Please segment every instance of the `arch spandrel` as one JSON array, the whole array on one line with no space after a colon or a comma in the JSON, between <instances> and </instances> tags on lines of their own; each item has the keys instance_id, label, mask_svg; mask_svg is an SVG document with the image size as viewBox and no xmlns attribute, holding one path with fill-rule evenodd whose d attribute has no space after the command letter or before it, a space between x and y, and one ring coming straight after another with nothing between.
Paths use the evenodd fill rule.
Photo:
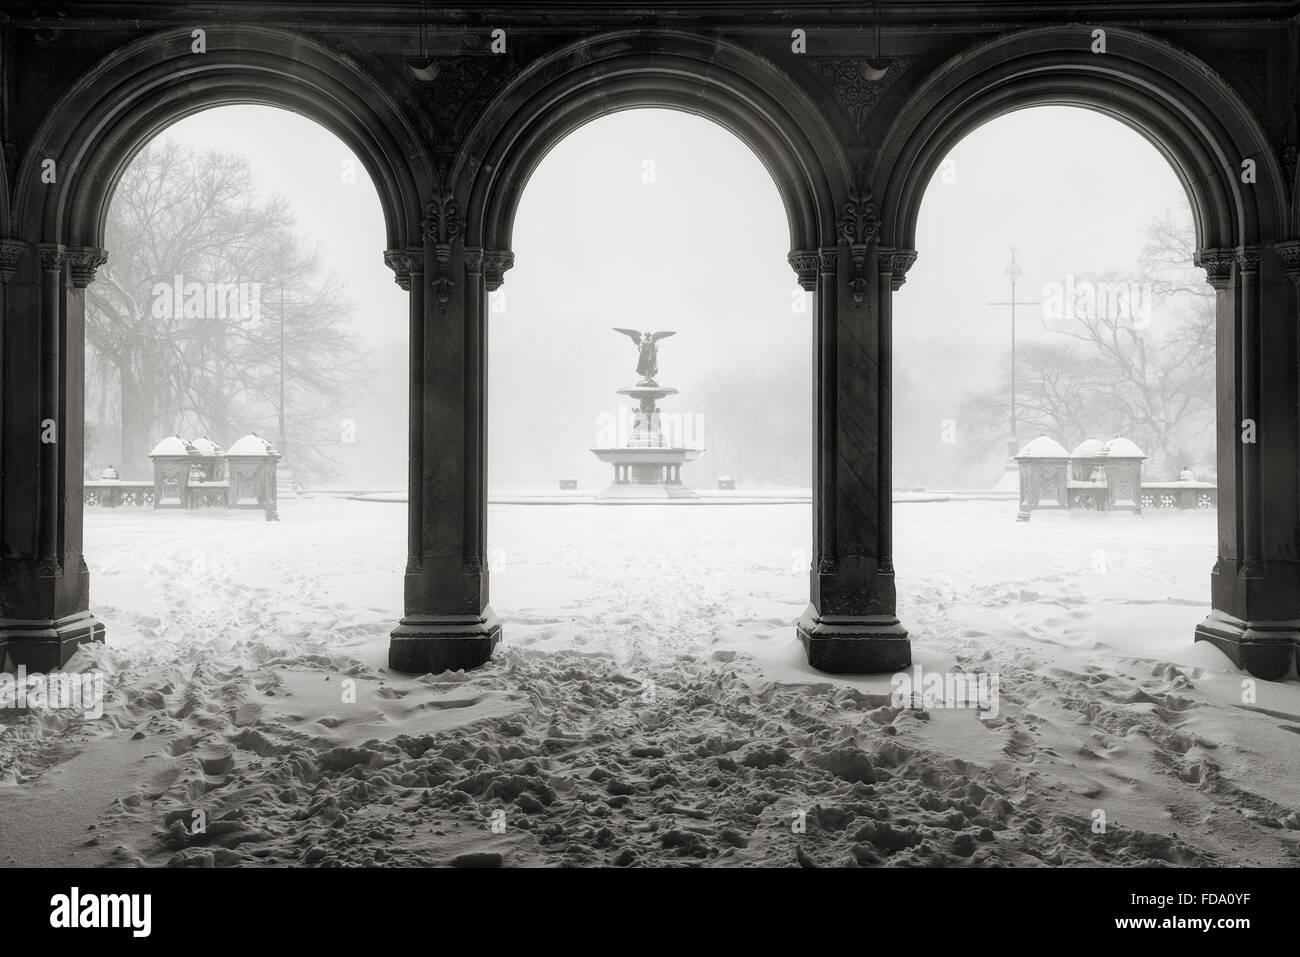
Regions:
<instances>
[{"instance_id":1,"label":"arch spandrel","mask_svg":"<svg viewBox=\"0 0 1300 957\"><path fill-rule=\"evenodd\" d=\"M257 104L293 110L330 130L355 153L373 181L384 213L388 247L401 248L419 241L422 198L429 193L432 175L426 150L410 119L411 111L350 60L299 35L263 27L236 26L209 29L205 53L192 53L189 28L163 31L135 40L106 56L64 92L40 126L21 163L13 215L26 239L101 247L110 197L122 171L151 138L182 117L222 105ZM56 187L41 184L39 164L44 158L55 158L60 172Z\"/></svg>"},{"instance_id":2,"label":"arch spandrel","mask_svg":"<svg viewBox=\"0 0 1300 957\"><path fill-rule=\"evenodd\" d=\"M971 131L1000 115L1032 106L1069 105L1093 109L1125 123L1146 138L1170 163L1190 198L1200 248L1228 248L1289 235L1291 217L1282 167L1262 126L1237 93L1202 60L1168 42L1131 29L1106 27L1106 53L1092 53L1092 25L1074 25L1021 31L971 47L922 77L884 134L870 177L881 199L884 235L899 248L914 248L917 217L926 188L946 153ZM1241 162L1248 158L1256 160L1256 183L1241 182Z\"/></svg>"}]
</instances>

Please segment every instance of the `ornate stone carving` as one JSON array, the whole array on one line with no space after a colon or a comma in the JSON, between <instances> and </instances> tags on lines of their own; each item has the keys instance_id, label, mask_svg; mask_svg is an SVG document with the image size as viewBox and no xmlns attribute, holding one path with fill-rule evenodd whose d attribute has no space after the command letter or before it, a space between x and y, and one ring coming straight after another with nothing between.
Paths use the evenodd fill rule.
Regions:
<instances>
[{"instance_id":1,"label":"ornate stone carving","mask_svg":"<svg viewBox=\"0 0 1300 957\"><path fill-rule=\"evenodd\" d=\"M512 251L485 249L484 254L484 267L485 284L488 291L494 291L500 288L504 280L504 273L514 265L514 255Z\"/></svg>"},{"instance_id":2,"label":"ornate stone carving","mask_svg":"<svg viewBox=\"0 0 1300 957\"><path fill-rule=\"evenodd\" d=\"M425 206L425 215L422 221L422 231L426 242L432 243L436 258L440 266L445 266L449 261L452 244L461 240L464 233L464 222L459 203L450 187L444 187L435 192L434 196Z\"/></svg>"},{"instance_id":3,"label":"ornate stone carving","mask_svg":"<svg viewBox=\"0 0 1300 957\"><path fill-rule=\"evenodd\" d=\"M413 272L417 273L421 272L421 250L385 250L384 255L384 262L395 272L395 281L404 291L411 291L411 276Z\"/></svg>"},{"instance_id":4,"label":"ornate stone carving","mask_svg":"<svg viewBox=\"0 0 1300 957\"><path fill-rule=\"evenodd\" d=\"M105 250L94 247L68 247L67 252L67 258L73 283L78 288L84 288L94 281L98 267L107 262L108 257Z\"/></svg>"},{"instance_id":5,"label":"ornate stone carving","mask_svg":"<svg viewBox=\"0 0 1300 957\"><path fill-rule=\"evenodd\" d=\"M501 55L482 54L456 57L437 58L417 65L407 64L410 71L429 91L427 102L430 115L441 133L448 134L453 130L458 116L465 106L476 101L476 94L489 76L500 67Z\"/></svg>"},{"instance_id":6,"label":"ornate stone carving","mask_svg":"<svg viewBox=\"0 0 1300 957\"><path fill-rule=\"evenodd\" d=\"M1227 288L1230 281L1235 255L1234 251L1225 249L1208 249L1198 251L1194 256L1194 264L1205 269L1207 282L1217 290L1222 290Z\"/></svg>"},{"instance_id":7,"label":"ornate stone carving","mask_svg":"<svg viewBox=\"0 0 1300 957\"><path fill-rule=\"evenodd\" d=\"M889 274L892 291L898 291L905 282L906 275L917 258L917 252L913 250L880 250L879 255L879 272Z\"/></svg>"},{"instance_id":8,"label":"ornate stone carving","mask_svg":"<svg viewBox=\"0 0 1300 957\"><path fill-rule=\"evenodd\" d=\"M821 274L830 276L834 276L838 270L839 252L839 248L835 246L828 247L819 247L817 252L818 258L818 269Z\"/></svg>"},{"instance_id":9,"label":"ornate stone carving","mask_svg":"<svg viewBox=\"0 0 1300 957\"><path fill-rule=\"evenodd\" d=\"M12 280L16 273L18 259L28 245L18 240L0 240L0 283L7 283Z\"/></svg>"},{"instance_id":10,"label":"ornate stone carving","mask_svg":"<svg viewBox=\"0 0 1300 957\"><path fill-rule=\"evenodd\" d=\"M818 271L819 259L817 250L796 250L789 253L787 259L795 273L799 286L806 291L815 291Z\"/></svg>"},{"instance_id":11,"label":"ornate stone carving","mask_svg":"<svg viewBox=\"0 0 1300 957\"><path fill-rule=\"evenodd\" d=\"M877 240L881 224L876 212L876 205L869 189L860 186L850 190L848 199L841 208L841 215L837 223L837 231L842 242L849 245L852 257L853 275L849 282L854 308L859 307L865 299L868 282L864 273L866 258L871 245Z\"/></svg>"},{"instance_id":12,"label":"ornate stone carving","mask_svg":"<svg viewBox=\"0 0 1300 957\"><path fill-rule=\"evenodd\" d=\"M1242 272L1258 272L1261 260L1261 252L1259 247L1251 246L1242 246L1236 253L1236 260L1239 267Z\"/></svg>"},{"instance_id":13,"label":"ornate stone carving","mask_svg":"<svg viewBox=\"0 0 1300 957\"><path fill-rule=\"evenodd\" d=\"M67 253L63 244L43 243L39 247L40 251L41 267L43 271L52 272L61 272L67 257Z\"/></svg>"},{"instance_id":14,"label":"ornate stone carving","mask_svg":"<svg viewBox=\"0 0 1300 957\"><path fill-rule=\"evenodd\" d=\"M478 276L482 274L484 251L481 247L474 247L466 246L464 252L464 260L467 273L472 276Z\"/></svg>"},{"instance_id":15,"label":"ornate stone carving","mask_svg":"<svg viewBox=\"0 0 1300 957\"><path fill-rule=\"evenodd\" d=\"M1300 284L1300 240L1290 240L1275 244L1273 248L1282 262L1286 275L1294 283Z\"/></svg>"},{"instance_id":16,"label":"ornate stone carving","mask_svg":"<svg viewBox=\"0 0 1300 957\"><path fill-rule=\"evenodd\" d=\"M433 279L431 283L434 289L435 299L439 306L439 312L445 313L453 291L460 285L447 274L443 273Z\"/></svg>"},{"instance_id":17,"label":"ornate stone carving","mask_svg":"<svg viewBox=\"0 0 1300 957\"><path fill-rule=\"evenodd\" d=\"M868 117L883 94L901 74L908 61L904 59L894 59L881 71L865 58L857 57L835 56L814 58L813 66L824 81L828 83L858 136L864 133Z\"/></svg>"}]
</instances>

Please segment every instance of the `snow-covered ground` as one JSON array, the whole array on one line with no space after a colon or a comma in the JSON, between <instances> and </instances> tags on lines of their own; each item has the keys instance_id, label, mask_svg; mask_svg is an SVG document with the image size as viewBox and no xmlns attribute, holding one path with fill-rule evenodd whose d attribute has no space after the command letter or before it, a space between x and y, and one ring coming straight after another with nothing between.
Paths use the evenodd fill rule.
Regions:
<instances>
[{"instance_id":1,"label":"snow-covered ground","mask_svg":"<svg viewBox=\"0 0 1300 957\"><path fill-rule=\"evenodd\" d=\"M284 500L279 524L254 513L221 517L90 509L85 530L94 610L107 622L109 643L82 649L68 667L105 671L110 695L99 721L68 712L0 712L0 864L665 864L760 865L1296 864L1300 859L1300 684L1259 682L1243 702L1243 676L1215 649L1190 639L1206 608L1214 535L1213 513L1111 517L1040 514L1018 525L1013 502L906 503L894 506L900 617L912 631L914 658L926 672L981 671L999 676L997 717L962 709L903 710L890 704L891 676L833 678L808 669L792 625L807 604L809 506L634 507L497 505L490 512L493 605L507 626L495 660L472 673L414 677L386 671L387 634L401 613L405 507L321 498Z\"/></svg>"}]
</instances>

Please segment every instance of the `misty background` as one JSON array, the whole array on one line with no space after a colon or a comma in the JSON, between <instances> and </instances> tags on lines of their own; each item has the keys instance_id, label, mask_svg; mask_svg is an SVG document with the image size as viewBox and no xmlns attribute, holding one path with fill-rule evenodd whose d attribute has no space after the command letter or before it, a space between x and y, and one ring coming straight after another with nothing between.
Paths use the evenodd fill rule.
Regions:
<instances>
[{"instance_id":1,"label":"misty background","mask_svg":"<svg viewBox=\"0 0 1300 957\"><path fill-rule=\"evenodd\" d=\"M114 462L125 478L150 471L136 437L207 434L225 447L249 430L279 440L279 323L285 326L287 467L310 484L368 488L403 487L406 467L407 298L382 260L385 236L378 199L365 171L341 141L310 120L271 107L237 106L204 111L170 126L133 161L114 196L106 242L110 258L92 289L87 370L88 473ZM563 475L596 492L611 476L591 453L637 377L635 347L612 326L678 332L660 343L658 382L680 390L660 407L695 416L706 455L683 471L685 482L706 489L724 472L742 487L809 486L813 309L788 267L789 230L776 188L760 160L733 135L706 119L667 110L638 109L594 120L558 144L533 173L517 213L513 246L517 261L490 305L489 485L494 489L552 489ZM1213 339L1204 342L1209 288L1190 262L1187 197L1167 163L1141 136L1114 120L1083 110L1055 106L1008 114L959 143L929 184L917 232L918 259L895 301L895 484L904 487L987 488L998 479L1004 462L1009 320L1006 265L1013 244L1022 268L1016 299L1039 303L1048 284L1107 277L1140 280L1157 290L1150 328L1113 355L1030 306L1018 307L1020 442L1048 429L1064 444L1129 422L1151 455L1156 479L1182 458L1210 468L1212 449ZM220 282L235 277L260 285L260 319L217 323L209 318L153 314L154 284L169 283L183 236L185 279ZM205 202L219 170L230 208ZM164 188L182 174L196 178L174 195L192 200L168 202Z\"/></svg>"}]
</instances>

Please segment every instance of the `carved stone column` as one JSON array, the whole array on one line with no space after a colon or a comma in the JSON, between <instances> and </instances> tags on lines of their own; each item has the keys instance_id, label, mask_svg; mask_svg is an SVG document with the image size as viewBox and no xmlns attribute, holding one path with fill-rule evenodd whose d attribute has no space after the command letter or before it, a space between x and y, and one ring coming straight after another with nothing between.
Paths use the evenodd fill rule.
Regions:
<instances>
[{"instance_id":1,"label":"carved stone column","mask_svg":"<svg viewBox=\"0 0 1300 957\"><path fill-rule=\"evenodd\" d=\"M1218 555L1211 577L1213 612L1196 628L1195 639L1210 641L1241 667L1259 677L1276 680L1289 670L1300 636L1300 568L1297 564L1297 528L1300 524L1300 482L1297 478L1297 428L1300 423L1300 390L1297 385L1295 246L1284 244L1272 250L1259 246L1205 250L1196 256L1216 294L1217 334L1217 411Z\"/></svg>"},{"instance_id":2,"label":"carved stone column","mask_svg":"<svg viewBox=\"0 0 1300 957\"><path fill-rule=\"evenodd\" d=\"M10 663L48 671L66 663L80 642L103 639L104 627L89 612L89 577L82 554L82 471L84 432L84 385L85 289L106 257L102 250L40 243L36 255L19 262L20 244L7 243L0 272L5 280L3 343L3 542L0 546L0 640Z\"/></svg>"},{"instance_id":3,"label":"carved stone column","mask_svg":"<svg viewBox=\"0 0 1300 957\"><path fill-rule=\"evenodd\" d=\"M464 246L460 206L450 187L439 191L426 206L422 248L385 253L400 286L410 290L410 455L407 569L404 584L404 617L390 637L389 667L405 672L432 672L475 667L488 659L501 634L501 624L489 606L489 580L486 560L486 290L493 279L499 286L504 256Z\"/></svg>"},{"instance_id":4,"label":"carved stone column","mask_svg":"<svg viewBox=\"0 0 1300 957\"><path fill-rule=\"evenodd\" d=\"M815 365L816 380L813 560L809 606L798 623L798 633L813 668L834 673L893 672L912 663L907 633L897 618L891 548L890 413L890 310L894 270L903 268L891 252L882 260L876 242L879 225L869 191L857 190L845 202L839 224L840 245L817 250ZM811 252L800 250L790 256L804 289L811 279Z\"/></svg>"}]
</instances>

